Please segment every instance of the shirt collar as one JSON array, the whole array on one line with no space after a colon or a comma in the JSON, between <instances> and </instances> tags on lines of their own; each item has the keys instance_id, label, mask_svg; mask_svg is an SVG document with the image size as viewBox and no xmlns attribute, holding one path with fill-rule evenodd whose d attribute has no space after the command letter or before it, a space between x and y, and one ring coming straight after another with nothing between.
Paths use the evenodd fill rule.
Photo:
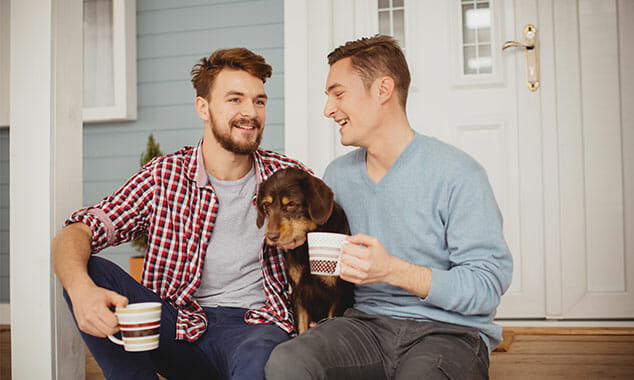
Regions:
<instances>
[{"instance_id":1,"label":"shirt collar","mask_svg":"<svg viewBox=\"0 0 634 380\"><path fill-rule=\"evenodd\" d=\"M202 138L191 152L189 158L190 162L188 166L188 171L189 177L195 181L197 187L201 188L206 186L208 182L208 176L204 164L204 160L202 150ZM258 148L252 155L254 163L256 175L256 180L258 185L271 173L266 173L271 170L266 168L263 161L262 154Z\"/></svg>"}]
</instances>

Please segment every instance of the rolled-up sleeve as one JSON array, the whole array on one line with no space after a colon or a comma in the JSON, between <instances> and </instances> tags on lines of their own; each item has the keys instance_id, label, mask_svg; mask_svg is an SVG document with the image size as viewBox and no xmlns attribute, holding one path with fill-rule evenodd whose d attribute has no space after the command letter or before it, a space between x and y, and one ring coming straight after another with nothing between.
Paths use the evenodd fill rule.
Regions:
<instances>
[{"instance_id":1,"label":"rolled-up sleeve","mask_svg":"<svg viewBox=\"0 0 634 380\"><path fill-rule=\"evenodd\" d=\"M142 169L127 181L124 185L111 195L105 198L96 205L80 209L75 212L65 221L65 225L81 222L87 225L92 230L91 252L96 253L109 246L116 245L132 240L147 230L153 209L154 181L151 171L147 169Z\"/></svg>"}]
</instances>

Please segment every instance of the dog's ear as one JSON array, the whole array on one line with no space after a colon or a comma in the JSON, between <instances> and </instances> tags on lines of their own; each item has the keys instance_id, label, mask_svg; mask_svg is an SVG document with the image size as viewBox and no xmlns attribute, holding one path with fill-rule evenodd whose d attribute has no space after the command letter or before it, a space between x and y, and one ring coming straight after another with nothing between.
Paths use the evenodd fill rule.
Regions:
<instances>
[{"instance_id":1,"label":"dog's ear","mask_svg":"<svg viewBox=\"0 0 634 380\"><path fill-rule=\"evenodd\" d=\"M262 187L264 186L259 186L258 193L257 191L256 203L257 215L256 224L259 229L263 226L265 218L265 214L261 204L263 190Z\"/></svg>"},{"instance_id":2,"label":"dog's ear","mask_svg":"<svg viewBox=\"0 0 634 380\"><path fill-rule=\"evenodd\" d=\"M332 213L334 205L334 196L332 190L320 179L309 174L307 174L306 200L309 217L318 225L324 224L329 218Z\"/></svg>"}]
</instances>

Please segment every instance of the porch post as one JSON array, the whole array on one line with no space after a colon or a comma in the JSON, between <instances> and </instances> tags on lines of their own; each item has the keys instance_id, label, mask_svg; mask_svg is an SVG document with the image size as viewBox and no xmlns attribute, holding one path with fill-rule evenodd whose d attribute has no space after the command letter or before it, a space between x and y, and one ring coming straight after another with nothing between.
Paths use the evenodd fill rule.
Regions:
<instances>
[{"instance_id":1,"label":"porch post","mask_svg":"<svg viewBox=\"0 0 634 380\"><path fill-rule=\"evenodd\" d=\"M12 379L81 379L85 378L83 345L61 296L61 290L52 270L50 251L51 240L68 214L82 205L82 0L11 0L10 10L10 241L12 364Z\"/></svg>"}]
</instances>

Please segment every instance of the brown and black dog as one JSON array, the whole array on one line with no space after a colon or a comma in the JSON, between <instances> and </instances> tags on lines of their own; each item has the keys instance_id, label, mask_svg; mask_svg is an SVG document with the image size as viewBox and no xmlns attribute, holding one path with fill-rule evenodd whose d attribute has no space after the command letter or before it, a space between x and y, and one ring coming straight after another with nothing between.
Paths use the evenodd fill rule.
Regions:
<instances>
[{"instance_id":1,"label":"brown and black dog","mask_svg":"<svg viewBox=\"0 0 634 380\"><path fill-rule=\"evenodd\" d=\"M312 231L350 233L347 219L343 210L333 199L333 192L324 182L304 171L296 168L286 168L276 172L260 186L256 200L258 213L257 226L261 228L266 217L266 244L276 246L282 246L305 239L307 233ZM290 284L290 298L294 312L297 331L301 334L308 329L310 322L317 322L323 318L343 315L345 309L352 306L354 285L335 276L322 276L310 274L307 242L300 246L285 253L286 274Z\"/></svg>"}]
</instances>

